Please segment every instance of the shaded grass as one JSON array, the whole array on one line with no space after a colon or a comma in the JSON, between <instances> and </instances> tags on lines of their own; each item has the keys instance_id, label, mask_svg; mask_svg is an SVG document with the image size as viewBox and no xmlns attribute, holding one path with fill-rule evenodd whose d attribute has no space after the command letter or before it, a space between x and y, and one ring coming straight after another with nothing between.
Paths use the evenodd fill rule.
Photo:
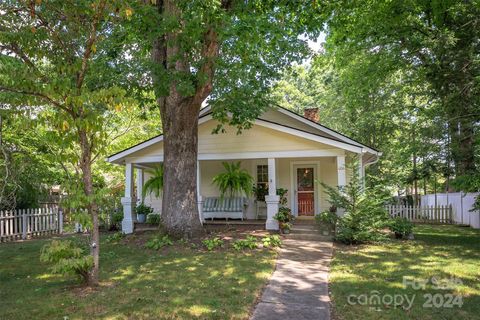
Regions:
<instances>
[{"instance_id":1,"label":"shaded grass","mask_svg":"<svg viewBox=\"0 0 480 320\"><path fill-rule=\"evenodd\" d=\"M339 319L478 319L480 315L480 231L454 226L445 226L419 225L414 228L415 240L411 241L393 240L384 244L357 246L347 246L337 245L331 267L330 282L335 316ZM388 304L374 302L369 305L350 304L348 295L358 296L366 293L370 297L376 293L380 296L406 294L411 298L415 295L412 309L407 310L408 303L396 307ZM453 288L445 290L436 289L431 282L423 289L404 288L403 277L411 279L445 279L458 278L462 283ZM438 307L425 307L425 294L451 294L461 296L464 304L460 307L446 308L442 305Z\"/></svg>"},{"instance_id":2,"label":"shaded grass","mask_svg":"<svg viewBox=\"0 0 480 320\"><path fill-rule=\"evenodd\" d=\"M66 316L69 320L76 319L243 319L247 318L255 299L273 271L275 256L274 252L267 250L240 252L227 251L203 252L180 245L171 248L165 252L158 252L144 249L135 244L135 241L126 241L116 244L102 242L101 253L101 286L95 290L89 290L78 286L78 281L74 276L66 277L51 274L47 266L39 262L40 249L48 240L41 240L0 245L0 319L62 319Z\"/></svg>"}]
</instances>

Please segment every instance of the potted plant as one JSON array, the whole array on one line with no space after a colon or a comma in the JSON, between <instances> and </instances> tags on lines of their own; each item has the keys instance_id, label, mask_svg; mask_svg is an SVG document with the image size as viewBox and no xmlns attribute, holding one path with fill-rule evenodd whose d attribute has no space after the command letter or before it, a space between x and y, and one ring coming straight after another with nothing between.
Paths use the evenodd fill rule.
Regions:
<instances>
[{"instance_id":1,"label":"potted plant","mask_svg":"<svg viewBox=\"0 0 480 320\"><path fill-rule=\"evenodd\" d=\"M280 231L281 229L282 233L289 233L291 228L291 222L293 219L290 208L286 207L280 207L278 213L273 218L279 222Z\"/></svg>"},{"instance_id":2,"label":"potted plant","mask_svg":"<svg viewBox=\"0 0 480 320\"><path fill-rule=\"evenodd\" d=\"M222 198L227 194L231 197L241 194L249 195L252 194L253 178L246 170L241 168L241 161L234 163L223 162L222 163L226 171L216 175L213 179L213 183L219 188Z\"/></svg>"},{"instance_id":3,"label":"potted plant","mask_svg":"<svg viewBox=\"0 0 480 320\"><path fill-rule=\"evenodd\" d=\"M153 208L144 204L145 203L142 203L136 207L137 219L137 221L141 223L145 223L146 221L147 215L153 212Z\"/></svg>"},{"instance_id":4,"label":"potted plant","mask_svg":"<svg viewBox=\"0 0 480 320\"><path fill-rule=\"evenodd\" d=\"M292 224L288 222L286 223L282 223L282 227L281 229L282 233L287 234L291 233L290 232L290 228L291 230Z\"/></svg>"},{"instance_id":5,"label":"potted plant","mask_svg":"<svg viewBox=\"0 0 480 320\"><path fill-rule=\"evenodd\" d=\"M260 201L265 201L265 196L268 195L268 186L265 184L260 184L256 186L254 185L252 189L255 196L255 200Z\"/></svg>"}]
</instances>

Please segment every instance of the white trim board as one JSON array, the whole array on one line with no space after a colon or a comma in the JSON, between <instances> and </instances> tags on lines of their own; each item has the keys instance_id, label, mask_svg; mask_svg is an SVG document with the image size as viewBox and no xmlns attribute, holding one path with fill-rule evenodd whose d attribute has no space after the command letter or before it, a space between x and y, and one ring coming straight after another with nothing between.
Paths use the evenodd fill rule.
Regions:
<instances>
[{"instance_id":1,"label":"white trim board","mask_svg":"<svg viewBox=\"0 0 480 320\"><path fill-rule=\"evenodd\" d=\"M335 157L345 155L344 150L333 149L331 150L310 150L288 151L264 152L250 152L228 153L212 153L198 154L198 160L236 160L257 159L280 158L302 158L325 157ZM158 155L156 156L134 157L129 157L125 159L125 163L133 163L137 164L148 163L156 163L163 162L163 155Z\"/></svg>"}]
</instances>

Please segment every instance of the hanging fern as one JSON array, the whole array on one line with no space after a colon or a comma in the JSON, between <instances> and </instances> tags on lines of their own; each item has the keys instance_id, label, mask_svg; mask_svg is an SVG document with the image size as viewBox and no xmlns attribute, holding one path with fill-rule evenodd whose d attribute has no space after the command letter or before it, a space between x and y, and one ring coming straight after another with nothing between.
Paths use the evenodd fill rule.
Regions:
<instances>
[{"instance_id":1,"label":"hanging fern","mask_svg":"<svg viewBox=\"0 0 480 320\"><path fill-rule=\"evenodd\" d=\"M164 172L163 163L158 165L155 169L146 171L152 176L144 183L142 194L143 200L147 194L153 193L157 198L159 197L164 185L163 174Z\"/></svg>"},{"instance_id":2,"label":"hanging fern","mask_svg":"<svg viewBox=\"0 0 480 320\"><path fill-rule=\"evenodd\" d=\"M221 173L217 175L213 178L213 183L219 188L222 198L227 194L231 197L238 195L243 193L248 196L252 193L254 179L245 169L241 169L241 161L234 163L222 162L226 172Z\"/></svg>"}]
</instances>

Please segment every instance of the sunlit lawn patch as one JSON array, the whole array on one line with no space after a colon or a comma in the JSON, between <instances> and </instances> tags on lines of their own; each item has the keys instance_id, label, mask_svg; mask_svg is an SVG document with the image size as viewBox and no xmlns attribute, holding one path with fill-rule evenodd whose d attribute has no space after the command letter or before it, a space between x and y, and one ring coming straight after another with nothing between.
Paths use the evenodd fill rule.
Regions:
<instances>
[{"instance_id":1,"label":"sunlit lawn patch","mask_svg":"<svg viewBox=\"0 0 480 320\"><path fill-rule=\"evenodd\" d=\"M39 262L40 248L48 241L44 240L0 245L0 319L63 319L64 315L71 319L190 319L194 318L209 319L247 319L251 307L273 270L275 261L275 252L271 250L254 250L242 252L227 250L207 252L180 245L171 247L165 251L149 250L135 244L136 239L127 245L125 241L118 243L110 243L102 242L101 265L101 286L96 291L78 287L78 281L73 277L65 277L50 274L47 266Z\"/></svg>"},{"instance_id":2,"label":"sunlit lawn patch","mask_svg":"<svg viewBox=\"0 0 480 320\"><path fill-rule=\"evenodd\" d=\"M432 226L422 225L414 227L415 241L403 241L393 240L387 243L378 245L350 246L337 245L331 268L330 282L335 316L340 319L475 319L480 313L480 231L454 226ZM441 280L456 278L461 282L446 290L441 290L431 285L432 277ZM410 285L405 289L402 277L408 277L407 280L430 280L425 289L414 290ZM396 297L395 295L414 297L412 306L408 311L408 302L404 298L402 305L395 307L386 296ZM428 304L429 294L433 297L435 304ZM460 308L454 303L460 300L464 303ZM369 298L368 303L364 303L365 294ZM448 299L453 303L453 307L448 307ZM382 299L379 304L374 295ZM454 301L455 296L462 297ZM397 298L399 303L402 298Z\"/></svg>"}]
</instances>

